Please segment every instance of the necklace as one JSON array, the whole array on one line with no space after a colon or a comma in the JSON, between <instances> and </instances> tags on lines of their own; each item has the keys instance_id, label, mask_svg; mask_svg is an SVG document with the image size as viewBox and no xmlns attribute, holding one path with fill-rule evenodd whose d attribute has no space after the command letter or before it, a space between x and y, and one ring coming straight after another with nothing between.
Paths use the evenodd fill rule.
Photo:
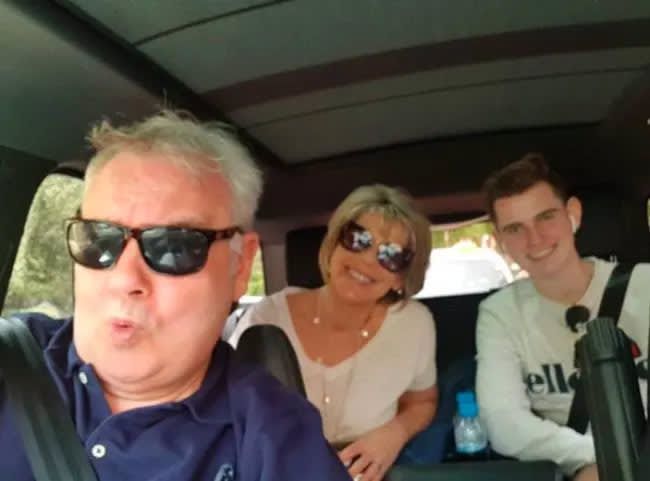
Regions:
<instances>
[{"instance_id":1,"label":"necklace","mask_svg":"<svg viewBox=\"0 0 650 481\"><path fill-rule=\"evenodd\" d=\"M343 384L343 388L338 394L339 399L335 402L331 386L327 379L327 367L325 363L324 356L319 356L316 360L320 367L321 392L320 409L323 420L323 426L326 438L332 443L337 443L336 437L339 433L342 423L346 400L355 375L358 361L358 354L364 343L369 339L370 335L368 327L374 313L374 309L370 311L356 335L356 344L352 356L352 364ZM323 351L326 356L329 350L331 335L326 331L327 327L321 317L321 293L319 292L317 298L316 309L316 313L312 321L315 326L320 326L324 331L325 342Z\"/></svg>"}]
</instances>

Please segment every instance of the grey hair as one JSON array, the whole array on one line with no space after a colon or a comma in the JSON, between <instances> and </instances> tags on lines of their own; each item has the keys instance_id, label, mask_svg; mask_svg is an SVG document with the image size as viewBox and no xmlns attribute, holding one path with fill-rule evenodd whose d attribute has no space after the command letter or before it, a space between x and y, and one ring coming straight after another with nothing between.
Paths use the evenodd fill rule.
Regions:
<instances>
[{"instance_id":1,"label":"grey hair","mask_svg":"<svg viewBox=\"0 0 650 481\"><path fill-rule=\"evenodd\" d=\"M248 151L237 138L232 128L226 124L217 122L201 123L186 114L165 109L145 120L121 127L115 127L107 120L103 120L92 128L88 135L87 139L97 152L90 160L86 172L86 190L90 184L94 176L113 158L120 152L153 152L169 154L169 160L197 177L204 171L219 172L230 187L232 200L231 214L234 223L246 229L251 228L262 190L262 174Z\"/></svg>"}]
</instances>

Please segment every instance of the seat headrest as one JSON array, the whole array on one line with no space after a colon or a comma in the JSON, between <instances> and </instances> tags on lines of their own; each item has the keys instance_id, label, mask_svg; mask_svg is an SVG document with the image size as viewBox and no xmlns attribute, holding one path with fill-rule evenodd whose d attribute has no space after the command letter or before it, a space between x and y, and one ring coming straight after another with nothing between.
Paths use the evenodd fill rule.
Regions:
<instances>
[{"instance_id":1,"label":"seat headrest","mask_svg":"<svg viewBox=\"0 0 650 481\"><path fill-rule=\"evenodd\" d=\"M647 217L644 207L627 199L618 192L601 189L594 189L575 193L582 203L583 209L583 215L581 225L576 235L576 247L581 256L594 256L605 259L614 257L620 261L643 261L648 259L648 243L650 235Z\"/></svg>"},{"instance_id":2,"label":"seat headrest","mask_svg":"<svg viewBox=\"0 0 650 481\"><path fill-rule=\"evenodd\" d=\"M292 230L286 234L286 276L288 285L310 288L314 288L319 287L324 283L318 266L318 256L321 243L327 231L326 226L319 226Z\"/></svg>"},{"instance_id":3,"label":"seat headrest","mask_svg":"<svg viewBox=\"0 0 650 481\"><path fill-rule=\"evenodd\" d=\"M264 368L268 373L272 375L286 387L306 397L305 387L296 353L286 333L279 326L259 324L248 327L242 334L238 342L234 356L241 361Z\"/></svg>"}]
</instances>

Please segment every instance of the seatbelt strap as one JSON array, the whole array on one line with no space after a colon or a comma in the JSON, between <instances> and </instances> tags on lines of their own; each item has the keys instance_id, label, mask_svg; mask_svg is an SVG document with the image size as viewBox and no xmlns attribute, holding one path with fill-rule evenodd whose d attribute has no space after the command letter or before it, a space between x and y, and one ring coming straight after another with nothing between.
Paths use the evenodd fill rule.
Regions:
<instances>
[{"instance_id":1,"label":"seatbelt strap","mask_svg":"<svg viewBox=\"0 0 650 481\"><path fill-rule=\"evenodd\" d=\"M646 479L650 470L650 381L647 384L647 395L646 399L647 401L645 437L642 448L639 453L639 463L636 474L636 480L639 481ZM650 351L650 329L649 327L648 348Z\"/></svg>"},{"instance_id":2,"label":"seatbelt strap","mask_svg":"<svg viewBox=\"0 0 650 481\"><path fill-rule=\"evenodd\" d=\"M15 318L5 319L0 317L0 368L4 379L9 405L15 415L16 423L23 439L26 452L36 481L96 481L97 478L77 434L69 413L64 404L45 364L41 347L37 343L25 323Z\"/></svg>"},{"instance_id":3,"label":"seatbelt strap","mask_svg":"<svg viewBox=\"0 0 650 481\"><path fill-rule=\"evenodd\" d=\"M614 267L607 284L599 309L598 318L606 317L614 320L615 324L618 325L620 316L631 274L635 266L635 263L619 263Z\"/></svg>"},{"instance_id":4,"label":"seatbelt strap","mask_svg":"<svg viewBox=\"0 0 650 481\"><path fill-rule=\"evenodd\" d=\"M603 295L599 308L598 317L607 317L613 319L615 324L618 324L630 277L635 265L634 263L619 263L614 268L610 276ZM586 432L589 420L583 384L579 377L575 389L574 397L570 408L567 426L582 434Z\"/></svg>"}]
</instances>

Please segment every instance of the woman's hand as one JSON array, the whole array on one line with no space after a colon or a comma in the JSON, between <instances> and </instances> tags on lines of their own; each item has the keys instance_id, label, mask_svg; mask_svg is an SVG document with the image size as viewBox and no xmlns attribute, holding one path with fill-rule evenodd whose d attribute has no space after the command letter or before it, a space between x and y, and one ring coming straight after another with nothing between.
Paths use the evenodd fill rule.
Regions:
<instances>
[{"instance_id":1,"label":"woman's hand","mask_svg":"<svg viewBox=\"0 0 650 481\"><path fill-rule=\"evenodd\" d=\"M574 481L598 481L599 479L598 472L596 464L590 464L580 469L574 478Z\"/></svg>"},{"instance_id":2,"label":"woman's hand","mask_svg":"<svg viewBox=\"0 0 650 481\"><path fill-rule=\"evenodd\" d=\"M339 457L355 481L381 481L385 473L392 465L408 439L406 430L397 419L393 420L369 432L339 452Z\"/></svg>"}]
</instances>

